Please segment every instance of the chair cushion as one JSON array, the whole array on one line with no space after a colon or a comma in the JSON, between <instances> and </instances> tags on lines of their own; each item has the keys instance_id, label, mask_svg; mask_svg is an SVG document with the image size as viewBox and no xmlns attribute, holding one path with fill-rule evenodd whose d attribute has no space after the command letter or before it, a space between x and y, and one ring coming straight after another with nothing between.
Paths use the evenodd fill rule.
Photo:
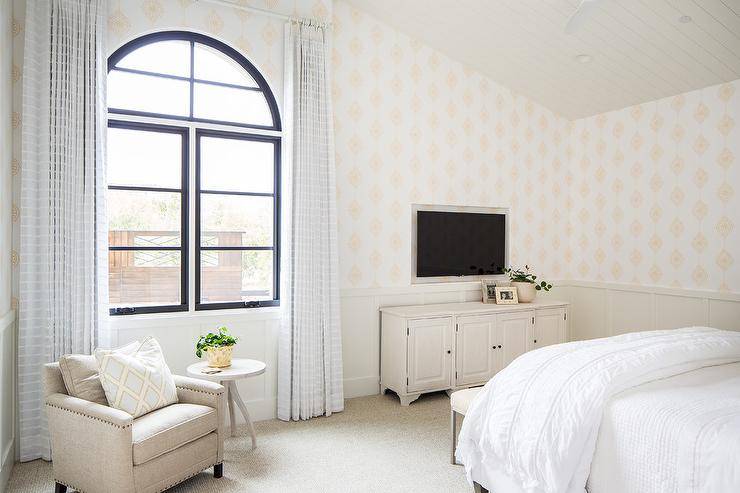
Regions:
<instances>
[{"instance_id":1,"label":"chair cushion","mask_svg":"<svg viewBox=\"0 0 740 493\"><path fill-rule=\"evenodd\" d=\"M104 390L99 378L99 367L95 356L82 354L68 354L60 357L59 362L59 367L68 395L107 406L108 404ZM139 343L135 342L113 350L112 351L130 354L137 350Z\"/></svg>"},{"instance_id":2,"label":"chair cushion","mask_svg":"<svg viewBox=\"0 0 740 493\"><path fill-rule=\"evenodd\" d=\"M133 451L133 461L134 465L142 464L154 458L178 448L217 429L218 423L216 408L194 404L174 404L154 411L133 420L132 429Z\"/></svg>"},{"instance_id":3,"label":"chair cushion","mask_svg":"<svg viewBox=\"0 0 740 493\"><path fill-rule=\"evenodd\" d=\"M450 397L451 406L452 410L460 414L465 415L470 405L482 388L478 387L476 388L471 388L457 391L452 393Z\"/></svg>"},{"instance_id":4,"label":"chair cushion","mask_svg":"<svg viewBox=\"0 0 740 493\"><path fill-rule=\"evenodd\" d=\"M177 402L177 393L173 377L165 361L161 348L154 337L147 337L142 341L134 354L127 354L102 350L95 350L95 356L99 364L99 377L107 399L109 406L129 413L135 418L155 410Z\"/></svg>"}]
</instances>

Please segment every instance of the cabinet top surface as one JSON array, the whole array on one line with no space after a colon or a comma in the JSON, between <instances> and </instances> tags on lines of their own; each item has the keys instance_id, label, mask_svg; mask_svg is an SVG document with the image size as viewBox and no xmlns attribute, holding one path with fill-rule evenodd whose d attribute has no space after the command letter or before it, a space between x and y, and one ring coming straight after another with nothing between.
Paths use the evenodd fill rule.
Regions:
<instances>
[{"instance_id":1,"label":"cabinet top surface","mask_svg":"<svg viewBox=\"0 0 740 493\"><path fill-rule=\"evenodd\" d=\"M489 304L478 302L447 303L418 305L394 306L380 307L381 312L407 318L441 316L463 315L512 312L538 309L564 307L568 305L566 301L546 300L540 300L530 303L521 303L513 305L505 305Z\"/></svg>"}]
</instances>

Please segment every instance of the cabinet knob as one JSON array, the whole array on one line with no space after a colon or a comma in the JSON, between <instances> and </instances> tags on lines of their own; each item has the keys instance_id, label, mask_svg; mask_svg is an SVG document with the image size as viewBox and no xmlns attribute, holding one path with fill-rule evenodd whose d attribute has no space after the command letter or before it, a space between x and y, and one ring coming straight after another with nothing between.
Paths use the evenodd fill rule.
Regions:
<instances>
[{"instance_id":1,"label":"cabinet knob","mask_svg":"<svg viewBox=\"0 0 740 493\"><path fill-rule=\"evenodd\" d=\"M498 348L500 349L503 347L500 345L498 345Z\"/></svg>"},{"instance_id":2,"label":"cabinet knob","mask_svg":"<svg viewBox=\"0 0 740 493\"><path fill-rule=\"evenodd\" d=\"M451 354L451 350L447 350L447 354Z\"/></svg>"},{"instance_id":3,"label":"cabinet knob","mask_svg":"<svg viewBox=\"0 0 740 493\"><path fill-rule=\"evenodd\" d=\"M534 341L535 345L537 342L536 338Z\"/></svg>"}]
</instances>

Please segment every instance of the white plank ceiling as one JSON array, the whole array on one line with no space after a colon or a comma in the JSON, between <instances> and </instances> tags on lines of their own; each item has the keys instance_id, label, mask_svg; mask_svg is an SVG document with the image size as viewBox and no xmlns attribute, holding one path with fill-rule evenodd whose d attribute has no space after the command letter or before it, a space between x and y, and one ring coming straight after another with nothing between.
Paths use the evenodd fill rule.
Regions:
<instances>
[{"instance_id":1,"label":"white plank ceiling","mask_svg":"<svg viewBox=\"0 0 740 493\"><path fill-rule=\"evenodd\" d=\"M477 69L499 83L540 103L567 118L576 119L740 78L740 0L597 0L581 27L572 34L565 34L564 27L581 0L347 0L349 4L368 13L457 60ZM575 57L581 54L591 55L590 63L581 63ZM690 16L690 22L680 22L681 16Z\"/></svg>"}]
</instances>

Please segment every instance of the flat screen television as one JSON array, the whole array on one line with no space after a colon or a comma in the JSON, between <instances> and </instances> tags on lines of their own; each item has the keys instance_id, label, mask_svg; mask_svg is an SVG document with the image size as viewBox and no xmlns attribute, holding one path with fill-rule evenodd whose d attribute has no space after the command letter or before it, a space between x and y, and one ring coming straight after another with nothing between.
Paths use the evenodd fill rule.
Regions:
<instances>
[{"instance_id":1,"label":"flat screen television","mask_svg":"<svg viewBox=\"0 0 740 493\"><path fill-rule=\"evenodd\" d=\"M491 213L464 211L418 210L416 214L416 278L448 277L498 275L503 274L507 259L506 252L507 215L503 213Z\"/></svg>"}]
</instances>

